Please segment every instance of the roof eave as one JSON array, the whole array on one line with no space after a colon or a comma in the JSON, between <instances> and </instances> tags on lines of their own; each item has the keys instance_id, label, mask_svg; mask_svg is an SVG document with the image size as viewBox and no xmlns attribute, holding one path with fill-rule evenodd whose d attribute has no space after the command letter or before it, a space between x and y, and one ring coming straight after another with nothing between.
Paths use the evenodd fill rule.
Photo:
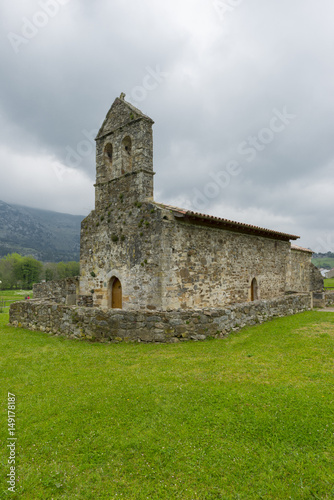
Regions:
<instances>
[{"instance_id":1,"label":"roof eave","mask_svg":"<svg viewBox=\"0 0 334 500\"><path fill-rule=\"evenodd\" d=\"M173 216L179 220L183 219L185 222L203 224L211 227L215 227L231 231L236 232L258 236L286 241L295 240L299 239L299 236L279 232L271 230L232 221L224 220L211 216L206 217L198 214L194 214L188 211L183 211L173 210Z\"/></svg>"}]
</instances>

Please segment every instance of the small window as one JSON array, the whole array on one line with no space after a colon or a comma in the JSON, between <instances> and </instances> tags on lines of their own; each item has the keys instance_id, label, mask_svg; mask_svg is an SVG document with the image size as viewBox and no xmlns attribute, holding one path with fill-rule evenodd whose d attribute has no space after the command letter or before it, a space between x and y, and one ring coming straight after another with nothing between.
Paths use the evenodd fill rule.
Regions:
<instances>
[{"instance_id":1,"label":"small window","mask_svg":"<svg viewBox=\"0 0 334 500\"><path fill-rule=\"evenodd\" d=\"M122 144L122 173L130 172L132 169L132 143L131 138L128 136L123 139Z\"/></svg>"},{"instance_id":2,"label":"small window","mask_svg":"<svg viewBox=\"0 0 334 500\"><path fill-rule=\"evenodd\" d=\"M107 143L104 150L104 155L106 163L107 163L110 165L112 164L113 158L113 147L111 143Z\"/></svg>"},{"instance_id":3,"label":"small window","mask_svg":"<svg viewBox=\"0 0 334 500\"><path fill-rule=\"evenodd\" d=\"M258 286L256 278L254 278L251 283L251 301L259 300L258 299Z\"/></svg>"}]
</instances>

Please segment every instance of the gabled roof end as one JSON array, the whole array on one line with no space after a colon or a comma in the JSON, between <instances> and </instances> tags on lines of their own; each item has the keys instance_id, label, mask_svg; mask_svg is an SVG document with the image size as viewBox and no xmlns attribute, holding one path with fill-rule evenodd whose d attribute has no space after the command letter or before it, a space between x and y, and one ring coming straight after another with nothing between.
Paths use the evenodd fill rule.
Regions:
<instances>
[{"instance_id":1,"label":"gabled roof end","mask_svg":"<svg viewBox=\"0 0 334 500\"><path fill-rule=\"evenodd\" d=\"M123 91L114 101L108 112L104 121L97 135L96 140L113 131L139 120L144 120L152 124L155 122L148 116L143 113L137 108L133 105L125 100L125 94Z\"/></svg>"}]
</instances>

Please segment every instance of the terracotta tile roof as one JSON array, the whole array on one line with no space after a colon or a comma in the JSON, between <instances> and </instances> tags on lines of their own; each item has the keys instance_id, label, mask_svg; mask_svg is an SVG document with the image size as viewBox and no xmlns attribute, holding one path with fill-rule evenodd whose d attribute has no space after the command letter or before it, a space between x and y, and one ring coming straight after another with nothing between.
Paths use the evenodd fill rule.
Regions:
<instances>
[{"instance_id":1,"label":"terracotta tile roof","mask_svg":"<svg viewBox=\"0 0 334 500\"><path fill-rule=\"evenodd\" d=\"M252 225L229 220L222 218L193 211L159 203L155 204L173 212L174 216L183 218L190 222L200 222L214 225L217 227L225 228L227 230L244 233L258 235L281 240L295 240L299 239L299 236L289 234L260 227Z\"/></svg>"},{"instance_id":2,"label":"terracotta tile roof","mask_svg":"<svg viewBox=\"0 0 334 500\"><path fill-rule=\"evenodd\" d=\"M292 250L296 250L306 252L313 254L313 251L309 249L304 248L293 244L292 243L291 248Z\"/></svg>"}]
</instances>

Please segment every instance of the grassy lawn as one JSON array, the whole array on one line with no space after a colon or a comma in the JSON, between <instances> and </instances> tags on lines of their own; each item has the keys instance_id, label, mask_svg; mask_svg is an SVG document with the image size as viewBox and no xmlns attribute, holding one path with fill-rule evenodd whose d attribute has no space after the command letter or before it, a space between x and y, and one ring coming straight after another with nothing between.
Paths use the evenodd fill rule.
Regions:
<instances>
[{"instance_id":1,"label":"grassy lawn","mask_svg":"<svg viewBox=\"0 0 334 500\"><path fill-rule=\"evenodd\" d=\"M32 291L18 290L0 290L0 313L4 311L2 310L8 311L11 302L17 301L24 300L25 297L29 295L31 299L32 297Z\"/></svg>"},{"instance_id":2,"label":"grassy lawn","mask_svg":"<svg viewBox=\"0 0 334 500\"><path fill-rule=\"evenodd\" d=\"M32 290L0 290L0 300L8 300L12 301L17 300L23 300L28 294L31 298L32 296Z\"/></svg>"},{"instance_id":3,"label":"grassy lawn","mask_svg":"<svg viewBox=\"0 0 334 500\"><path fill-rule=\"evenodd\" d=\"M334 398L333 393L334 313L308 312L243 330L224 340L170 344L92 344L6 326L9 315L0 313L0 378L1 395L0 432L1 442L7 443L7 391L16 394L17 434L17 494L6 492L6 482L8 452L3 443L0 454L2 475L0 498L41 499L171 500L334 499Z\"/></svg>"}]
</instances>

